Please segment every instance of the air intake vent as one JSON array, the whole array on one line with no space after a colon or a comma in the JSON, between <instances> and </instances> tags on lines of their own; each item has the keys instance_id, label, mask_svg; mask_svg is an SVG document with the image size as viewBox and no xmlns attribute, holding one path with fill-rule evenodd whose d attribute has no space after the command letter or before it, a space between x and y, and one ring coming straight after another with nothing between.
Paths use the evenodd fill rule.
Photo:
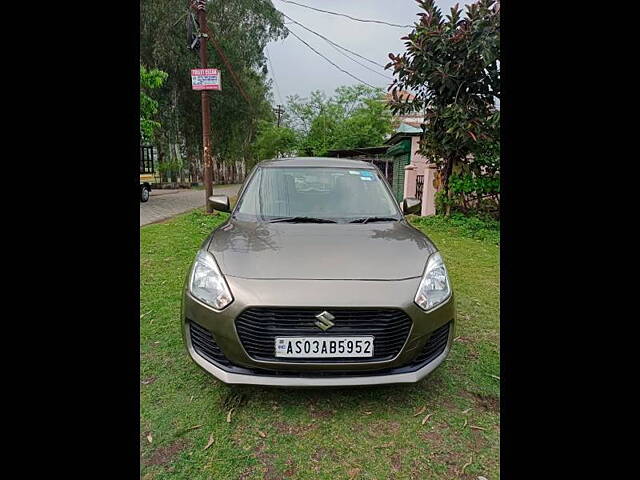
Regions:
<instances>
[{"instance_id":1,"label":"air intake vent","mask_svg":"<svg viewBox=\"0 0 640 480\"><path fill-rule=\"evenodd\" d=\"M212 336L211 332L195 322L189 321L189 329L191 341L194 349L202 356L213 363L225 366L231 366L231 364L224 355Z\"/></svg>"},{"instance_id":2,"label":"air intake vent","mask_svg":"<svg viewBox=\"0 0 640 480\"><path fill-rule=\"evenodd\" d=\"M435 330L425 345L422 352L416 358L412 363L415 364L421 364L430 362L442 353L446 347L449 334L450 323L448 323L443 326Z\"/></svg>"}]
</instances>

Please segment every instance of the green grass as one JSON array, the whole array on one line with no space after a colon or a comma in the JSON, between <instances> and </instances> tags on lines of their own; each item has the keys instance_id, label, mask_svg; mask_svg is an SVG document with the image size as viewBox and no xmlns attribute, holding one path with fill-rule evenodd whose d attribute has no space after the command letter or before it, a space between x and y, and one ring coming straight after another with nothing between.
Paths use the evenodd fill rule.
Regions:
<instances>
[{"instance_id":1,"label":"green grass","mask_svg":"<svg viewBox=\"0 0 640 480\"><path fill-rule=\"evenodd\" d=\"M456 236L460 235L471 238L488 241L497 244L500 242L500 225L499 221L492 219L485 219L475 216L466 217L458 213L454 213L448 218L443 216L421 217L415 217L411 220L419 228L423 227L445 231Z\"/></svg>"},{"instance_id":2,"label":"green grass","mask_svg":"<svg viewBox=\"0 0 640 480\"><path fill-rule=\"evenodd\" d=\"M499 478L499 379L499 323L499 239L494 232L480 240L470 231L438 218L411 219L437 244L445 259L456 294L458 312L457 339L448 358L430 377L415 385L344 389L292 390L256 387L229 387L213 379L190 360L183 347L179 324L181 290L187 269L202 241L226 216L210 217L198 210L165 222L141 228L141 423L140 442L143 479L401 479L476 479L480 474L491 480ZM413 416L421 407L426 407L424 414ZM430 419L422 426L423 417L432 412ZM231 422L227 423L227 413L233 408ZM204 450L211 437L214 444Z\"/></svg>"}]
</instances>

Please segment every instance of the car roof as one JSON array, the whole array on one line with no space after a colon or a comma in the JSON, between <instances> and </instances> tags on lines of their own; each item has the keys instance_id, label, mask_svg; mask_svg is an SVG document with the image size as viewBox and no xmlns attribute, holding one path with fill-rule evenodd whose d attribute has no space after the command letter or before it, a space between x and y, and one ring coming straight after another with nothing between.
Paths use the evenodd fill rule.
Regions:
<instances>
[{"instance_id":1,"label":"car roof","mask_svg":"<svg viewBox=\"0 0 640 480\"><path fill-rule=\"evenodd\" d=\"M288 158L282 158L266 160L259 163L258 166L263 167L323 167L346 168L375 169L370 163L358 160L324 157L290 157Z\"/></svg>"}]
</instances>

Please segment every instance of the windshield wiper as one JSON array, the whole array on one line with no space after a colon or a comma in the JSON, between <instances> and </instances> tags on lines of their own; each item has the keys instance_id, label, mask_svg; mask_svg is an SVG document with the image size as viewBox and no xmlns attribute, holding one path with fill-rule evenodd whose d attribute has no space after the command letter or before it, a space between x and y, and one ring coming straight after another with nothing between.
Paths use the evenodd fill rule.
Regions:
<instances>
[{"instance_id":1,"label":"windshield wiper","mask_svg":"<svg viewBox=\"0 0 640 480\"><path fill-rule=\"evenodd\" d=\"M369 217L363 217L359 218L349 221L349 223L366 223L370 222L391 221L396 221L399 219L395 217L372 216L367 216Z\"/></svg>"},{"instance_id":2,"label":"windshield wiper","mask_svg":"<svg viewBox=\"0 0 640 480\"><path fill-rule=\"evenodd\" d=\"M268 221L267 223L285 223L283 222L292 223L337 223L336 221L324 218L320 218L301 216L295 217L285 217L273 219Z\"/></svg>"}]
</instances>

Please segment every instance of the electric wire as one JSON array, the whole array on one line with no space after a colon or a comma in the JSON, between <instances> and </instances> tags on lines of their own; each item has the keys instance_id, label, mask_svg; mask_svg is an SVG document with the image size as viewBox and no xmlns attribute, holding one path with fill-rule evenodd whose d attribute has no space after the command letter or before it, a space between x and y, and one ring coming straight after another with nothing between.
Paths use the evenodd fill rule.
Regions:
<instances>
[{"instance_id":1,"label":"electric wire","mask_svg":"<svg viewBox=\"0 0 640 480\"><path fill-rule=\"evenodd\" d=\"M315 53L324 59L335 67L339 70L353 78L359 82L368 86L372 88L378 88L362 80L341 67L336 64L309 44L294 32L290 29L287 30L301 42L305 45Z\"/></svg>"},{"instance_id":2,"label":"electric wire","mask_svg":"<svg viewBox=\"0 0 640 480\"><path fill-rule=\"evenodd\" d=\"M307 27L301 23L293 19L285 14L281 12L284 16L296 24L308 31L321 38L330 44L337 51L359 65L381 76L390 80L393 80L393 78L376 71L352 58L339 50L338 48L346 51L375 65L384 68L385 65L378 63L342 46L323 35Z\"/></svg>"},{"instance_id":3,"label":"electric wire","mask_svg":"<svg viewBox=\"0 0 640 480\"><path fill-rule=\"evenodd\" d=\"M386 25L394 27L403 28L413 28L413 25L405 25L395 24L383 21L377 20L365 19L361 19L345 14L320 9L306 5L302 4L289 0L279 0L285 3L293 4L301 7L332 15L345 17L355 21L366 23L374 23Z\"/></svg>"}]
</instances>

